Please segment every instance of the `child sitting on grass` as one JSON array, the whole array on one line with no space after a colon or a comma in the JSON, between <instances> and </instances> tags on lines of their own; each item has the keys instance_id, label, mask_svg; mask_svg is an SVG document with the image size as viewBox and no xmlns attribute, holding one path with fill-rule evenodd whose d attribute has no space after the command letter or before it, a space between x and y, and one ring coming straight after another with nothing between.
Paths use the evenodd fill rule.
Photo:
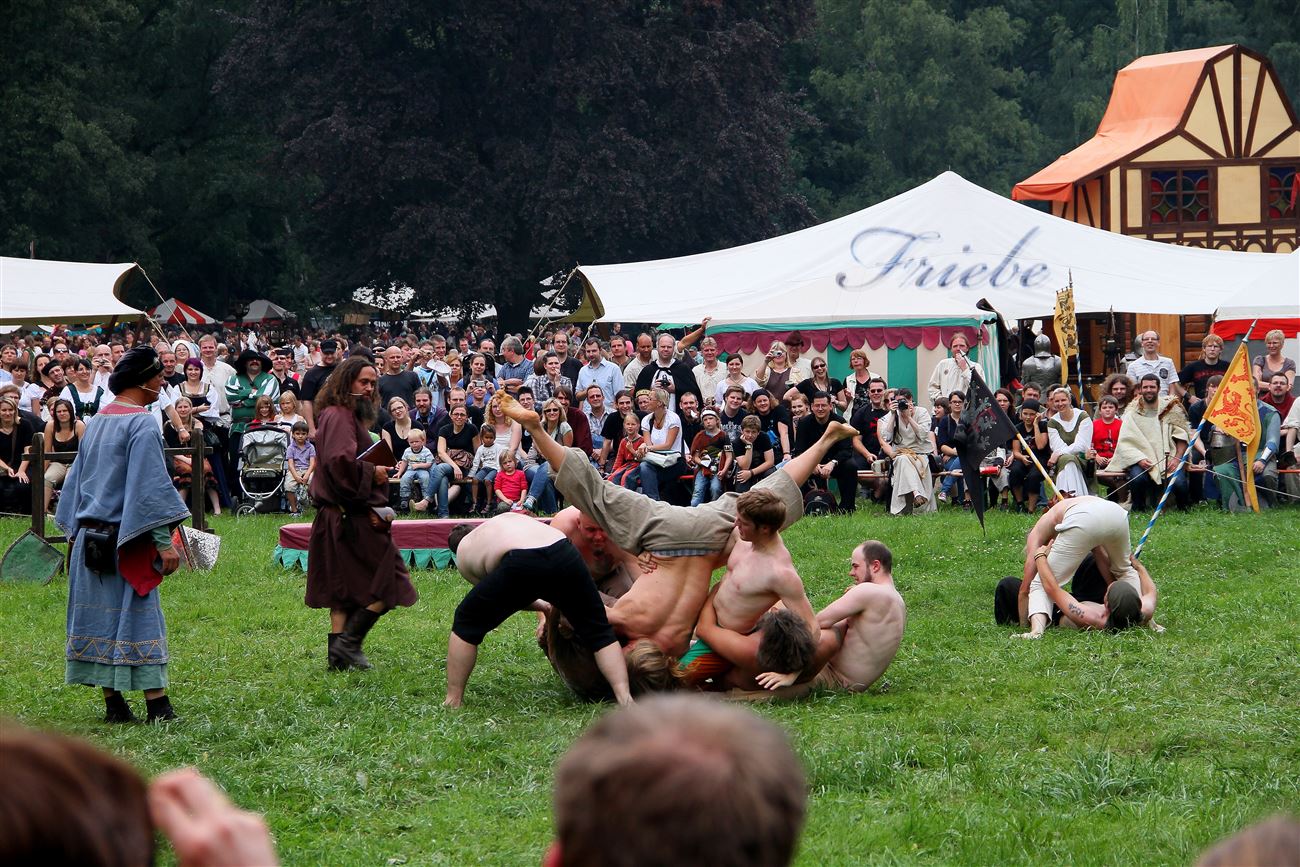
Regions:
<instances>
[{"instance_id":1,"label":"child sitting on grass","mask_svg":"<svg viewBox=\"0 0 1300 867\"><path fill-rule=\"evenodd\" d=\"M496 442L496 431L493 426L485 424L480 430L481 443L475 454L470 470L471 486L473 501L470 507L470 514L490 515L492 510L494 480L500 468L500 458L505 448Z\"/></svg>"},{"instance_id":2,"label":"child sitting on grass","mask_svg":"<svg viewBox=\"0 0 1300 867\"><path fill-rule=\"evenodd\" d=\"M640 457L637 453L645 438L642 433L639 420L635 414L629 414L624 420L624 437L619 446L614 465L608 478L610 482L635 490L639 476L636 472L639 468Z\"/></svg>"},{"instance_id":3,"label":"child sitting on grass","mask_svg":"<svg viewBox=\"0 0 1300 867\"><path fill-rule=\"evenodd\" d=\"M494 478L492 490L497 503L497 512L516 511L523 511L523 502L527 495L528 485L526 474L518 468L516 458L513 452L506 450L500 453L500 468Z\"/></svg>"},{"instance_id":4,"label":"child sitting on grass","mask_svg":"<svg viewBox=\"0 0 1300 867\"><path fill-rule=\"evenodd\" d=\"M286 468L285 487L288 504L292 515L301 515L304 501L308 499L309 484L316 468L317 460L314 445L308 441L308 425L301 421L294 424L291 430L292 441L286 453Z\"/></svg>"},{"instance_id":5,"label":"child sitting on grass","mask_svg":"<svg viewBox=\"0 0 1300 867\"><path fill-rule=\"evenodd\" d=\"M399 462L396 471L399 475L400 508L404 511L412 507L418 511L427 511L432 485L430 471L434 462L433 453L427 448L425 432L418 428L412 428L407 437L408 445ZM422 499L413 503L410 500L413 483L419 483Z\"/></svg>"}]
</instances>

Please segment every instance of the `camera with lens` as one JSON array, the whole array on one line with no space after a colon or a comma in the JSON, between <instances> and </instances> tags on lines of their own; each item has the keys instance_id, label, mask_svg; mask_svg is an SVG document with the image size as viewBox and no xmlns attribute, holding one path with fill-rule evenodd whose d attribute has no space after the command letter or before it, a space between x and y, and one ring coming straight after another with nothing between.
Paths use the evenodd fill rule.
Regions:
<instances>
[{"instance_id":1,"label":"camera with lens","mask_svg":"<svg viewBox=\"0 0 1300 867\"><path fill-rule=\"evenodd\" d=\"M911 407L909 401L903 398L899 398L897 401L897 407L898 411L903 412L908 411Z\"/></svg>"}]
</instances>

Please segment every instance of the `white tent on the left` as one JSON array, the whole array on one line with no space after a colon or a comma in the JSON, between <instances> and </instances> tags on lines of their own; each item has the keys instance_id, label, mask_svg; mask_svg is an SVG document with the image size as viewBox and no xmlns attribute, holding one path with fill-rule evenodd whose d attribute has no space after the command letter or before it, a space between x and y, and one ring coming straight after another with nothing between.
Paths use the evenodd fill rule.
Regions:
<instances>
[{"instance_id":1,"label":"white tent on the left","mask_svg":"<svg viewBox=\"0 0 1300 867\"><path fill-rule=\"evenodd\" d=\"M120 298L129 277L138 267L135 263L100 264L0 257L0 324L23 325L62 323L90 324L141 316L142 312L123 303Z\"/></svg>"}]
</instances>

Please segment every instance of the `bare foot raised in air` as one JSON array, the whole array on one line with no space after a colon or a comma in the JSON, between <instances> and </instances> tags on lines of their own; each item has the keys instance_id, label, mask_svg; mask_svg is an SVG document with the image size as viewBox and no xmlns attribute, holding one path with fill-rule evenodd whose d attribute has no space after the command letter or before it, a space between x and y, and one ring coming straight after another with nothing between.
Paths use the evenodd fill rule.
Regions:
<instances>
[{"instance_id":1,"label":"bare foot raised in air","mask_svg":"<svg viewBox=\"0 0 1300 867\"><path fill-rule=\"evenodd\" d=\"M838 441L850 438L859 435L859 431L847 423L836 421L831 421L823 435L833 441Z\"/></svg>"},{"instance_id":2,"label":"bare foot raised in air","mask_svg":"<svg viewBox=\"0 0 1300 867\"><path fill-rule=\"evenodd\" d=\"M503 414L527 428L534 428L540 425L540 418L537 413L526 409L515 400L513 396L499 390L492 399L497 402Z\"/></svg>"}]
</instances>

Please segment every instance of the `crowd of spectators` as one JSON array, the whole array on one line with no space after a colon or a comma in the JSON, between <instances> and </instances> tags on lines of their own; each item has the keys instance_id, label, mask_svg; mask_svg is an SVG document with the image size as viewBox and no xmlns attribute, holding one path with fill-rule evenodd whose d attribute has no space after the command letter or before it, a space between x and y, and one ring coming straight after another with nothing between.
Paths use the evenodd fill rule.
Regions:
<instances>
[{"instance_id":1,"label":"crowd of spectators","mask_svg":"<svg viewBox=\"0 0 1300 867\"><path fill-rule=\"evenodd\" d=\"M75 453L86 421L113 399L106 382L117 357L141 339L151 342L162 356L167 386L152 407L170 447L183 448L201 436L213 451L202 468L214 512L230 502L242 438L249 429L283 429L290 445L284 484L293 512L305 507L314 466L312 401L336 365L347 355L366 354L378 367L381 410L375 432L394 454L394 506L443 516L503 511L553 512L559 505L549 469L519 426L490 410L491 395L502 388L539 413L555 438L583 451L608 479L651 497L695 505L748 489L813 443L831 420L846 420L861 432L820 464L809 487L825 489L840 511L853 511L861 495L897 514L932 511L944 504L970 505L973 485L1011 508L1033 511L1050 498L1048 482L1064 492L1108 491L1137 508L1150 508L1187 445L1227 364L1219 337L1207 336L1201 357L1179 370L1161 351L1156 332L1140 334L1141 354L1102 384L1097 400L1082 408L1070 388L998 390L995 397L1018 432L986 459L979 481L963 479L958 456L967 390L980 365L969 358L966 337L958 333L926 383L924 398L888 384L864 349L852 350L846 380L831 376L826 358L812 354L798 330L771 344L755 364L721 353L705 322L679 339L667 332L626 332L616 324L604 340L572 327L498 340L479 323L451 336L408 329L363 334L352 341L337 333L297 331L270 339L256 333L119 332L111 335L19 332L0 348L0 512L30 511L28 449L33 431L44 431L47 451ZM1265 336L1266 352L1252 359L1264 431L1253 473L1268 505L1282 485L1300 486L1278 470L1294 464L1299 428L1294 395L1295 361L1283 355L1283 334L1273 331ZM1213 428L1203 431L1176 489L1179 505L1210 498L1239 509L1241 472L1233 444ZM66 457L44 469L47 504L66 472ZM171 460L176 487L188 489L196 471L184 457Z\"/></svg>"}]
</instances>

